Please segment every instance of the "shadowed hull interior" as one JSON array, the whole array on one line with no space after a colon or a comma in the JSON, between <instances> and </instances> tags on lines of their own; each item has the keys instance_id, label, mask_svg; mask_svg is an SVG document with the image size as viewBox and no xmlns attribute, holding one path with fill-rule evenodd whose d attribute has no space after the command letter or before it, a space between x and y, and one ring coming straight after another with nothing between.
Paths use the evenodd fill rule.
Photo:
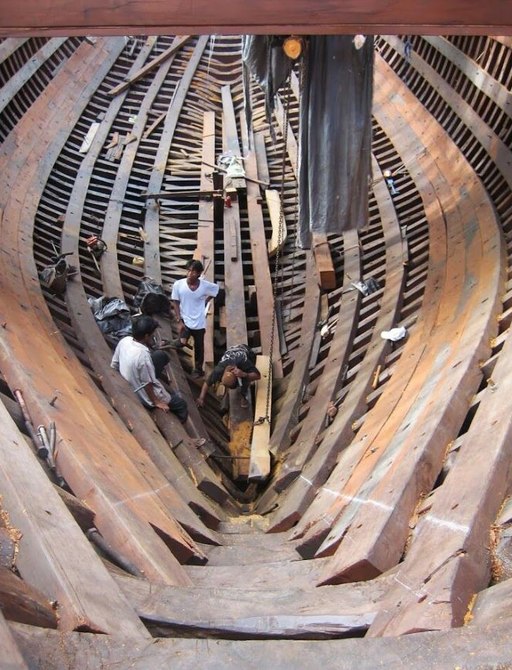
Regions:
<instances>
[{"instance_id":1,"label":"shadowed hull interior","mask_svg":"<svg viewBox=\"0 0 512 670\"><path fill-rule=\"evenodd\" d=\"M282 91L269 129L262 91L252 85L252 129L246 129L239 36L209 37L8 38L0 42L0 228L0 361L3 429L0 466L3 619L0 634L14 667L227 667L330 667L355 668L396 667L396 657L411 658L410 667L505 667L512 657L509 635L511 488L510 251L512 221L512 38L487 36L415 37L376 37L370 202L367 226L327 237L334 288L321 288L325 246L308 251L296 248L299 67ZM271 400L243 411L232 399L227 414L214 392L200 410L191 352L171 350L171 381L183 391L190 409L189 423L149 414L110 365L112 352L92 314L87 298L116 295L131 306L141 279L148 275L169 290L192 257L204 260L207 278L221 284L223 296L209 313L205 360L211 365L228 345L243 341L273 362ZM55 471L36 457L15 397L20 390L34 427L56 425ZM67 253L76 272L63 295L54 295L40 284L39 271L52 262L56 250ZM220 153L244 156L245 178L232 181L214 169ZM108 246L96 260L85 241L98 234ZM161 316L161 337L176 337L176 323ZM393 343L380 334L404 326L407 336ZM375 279L377 289L365 295L353 283ZM67 482L67 492L55 487L56 474Z\"/></svg>"}]
</instances>

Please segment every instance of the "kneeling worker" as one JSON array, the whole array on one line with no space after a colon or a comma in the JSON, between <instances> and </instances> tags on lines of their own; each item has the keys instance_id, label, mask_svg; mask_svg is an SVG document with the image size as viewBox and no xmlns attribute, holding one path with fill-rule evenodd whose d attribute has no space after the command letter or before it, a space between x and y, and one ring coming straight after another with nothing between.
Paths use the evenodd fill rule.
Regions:
<instances>
[{"instance_id":1,"label":"kneeling worker","mask_svg":"<svg viewBox=\"0 0 512 670\"><path fill-rule=\"evenodd\" d=\"M111 363L111 367L119 371L122 377L127 380L138 396L144 406L151 409L156 407L165 411L172 411L179 419L183 423L187 420L188 414L187 404L179 392L168 392L164 386L158 378L169 360L168 354L160 350L151 351L150 346L152 342L154 333L159 324L150 316L144 315L132 319L132 334L121 339L117 345Z\"/></svg>"},{"instance_id":2,"label":"kneeling worker","mask_svg":"<svg viewBox=\"0 0 512 670\"><path fill-rule=\"evenodd\" d=\"M244 408L248 407L248 394L250 383L259 380L261 376L257 368L255 367L256 357L255 353L245 344L241 344L228 348L203 385L199 396L197 400L197 405L202 407L209 387L220 381L226 387L232 389L239 388L241 396L240 405Z\"/></svg>"}]
</instances>

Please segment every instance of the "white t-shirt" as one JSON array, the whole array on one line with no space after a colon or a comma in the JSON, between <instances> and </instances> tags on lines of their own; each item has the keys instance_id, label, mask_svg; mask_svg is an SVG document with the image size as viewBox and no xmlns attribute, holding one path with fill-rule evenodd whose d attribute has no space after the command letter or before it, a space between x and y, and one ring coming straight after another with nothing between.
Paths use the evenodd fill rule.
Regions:
<instances>
[{"instance_id":1,"label":"white t-shirt","mask_svg":"<svg viewBox=\"0 0 512 670\"><path fill-rule=\"evenodd\" d=\"M132 336L127 336L120 340L116 347L111 363L111 367L119 371L122 377L127 380L132 388L137 394L145 406L153 407L153 403L143 388L149 383L152 383L156 398L168 404L170 400L170 396L160 381L156 378L154 365L149 350L146 345L136 341Z\"/></svg>"},{"instance_id":2,"label":"white t-shirt","mask_svg":"<svg viewBox=\"0 0 512 670\"><path fill-rule=\"evenodd\" d=\"M199 285L196 290L191 290L187 283L187 279L183 278L174 283L172 291L171 300L179 301L180 305L180 314L185 326L191 329L202 329L206 328L205 302L208 297L216 297L220 289L218 285L202 278L199 281Z\"/></svg>"}]
</instances>

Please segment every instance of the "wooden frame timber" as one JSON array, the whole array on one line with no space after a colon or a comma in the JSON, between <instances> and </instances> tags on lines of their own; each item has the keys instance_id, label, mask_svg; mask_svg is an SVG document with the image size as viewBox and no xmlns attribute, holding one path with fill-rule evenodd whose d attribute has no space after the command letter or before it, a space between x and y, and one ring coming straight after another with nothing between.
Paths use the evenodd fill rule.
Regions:
<instances>
[{"instance_id":1,"label":"wooden frame timber","mask_svg":"<svg viewBox=\"0 0 512 670\"><path fill-rule=\"evenodd\" d=\"M383 3L379 0L363 0L340 3L324 0L312 6L308 0L288 0L277 4L269 0L246 0L236 3L220 0L216 3L199 0L192 4L184 5L176 0L154 0L150 3L139 0L121 2L106 0L99 6L85 0L26 0L22 3L4 0L0 20L0 36L97 34L102 35L137 34L207 34L219 32L226 34L353 34L357 33L374 34L512 34L512 6L499 0L489 0L485 3L475 0L464 0L463 11L459 2L436 0L426 3L415 0L397 3Z\"/></svg>"}]
</instances>

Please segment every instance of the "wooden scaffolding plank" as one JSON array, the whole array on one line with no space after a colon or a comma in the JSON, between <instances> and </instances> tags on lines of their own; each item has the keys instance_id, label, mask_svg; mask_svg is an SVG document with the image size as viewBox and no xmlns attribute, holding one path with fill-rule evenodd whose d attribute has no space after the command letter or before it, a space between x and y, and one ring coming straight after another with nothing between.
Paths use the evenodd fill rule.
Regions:
<instances>
[{"instance_id":1,"label":"wooden scaffolding plank","mask_svg":"<svg viewBox=\"0 0 512 670\"><path fill-rule=\"evenodd\" d=\"M231 207L224 208L224 252L225 286L226 343L228 347L248 342L245 302L244 272L242 260L239 199L231 201ZM250 408L242 408L240 404L240 394L236 391L229 391L229 416L230 438L229 449L233 458L233 475L235 479L246 479L249 473L250 441L252 430L252 413ZM223 117L223 151L231 151L233 156L240 156L240 150L234 109L230 86L226 85L222 87ZM245 184L245 179L238 182Z\"/></svg>"},{"instance_id":2,"label":"wooden scaffolding plank","mask_svg":"<svg viewBox=\"0 0 512 670\"><path fill-rule=\"evenodd\" d=\"M255 417L250 453L249 474L249 479L264 480L269 476L271 463L270 454L270 433L272 396L271 392L272 384L272 376L270 368L270 360L269 356L258 355L256 361L256 366L262 377L256 382Z\"/></svg>"}]
</instances>

